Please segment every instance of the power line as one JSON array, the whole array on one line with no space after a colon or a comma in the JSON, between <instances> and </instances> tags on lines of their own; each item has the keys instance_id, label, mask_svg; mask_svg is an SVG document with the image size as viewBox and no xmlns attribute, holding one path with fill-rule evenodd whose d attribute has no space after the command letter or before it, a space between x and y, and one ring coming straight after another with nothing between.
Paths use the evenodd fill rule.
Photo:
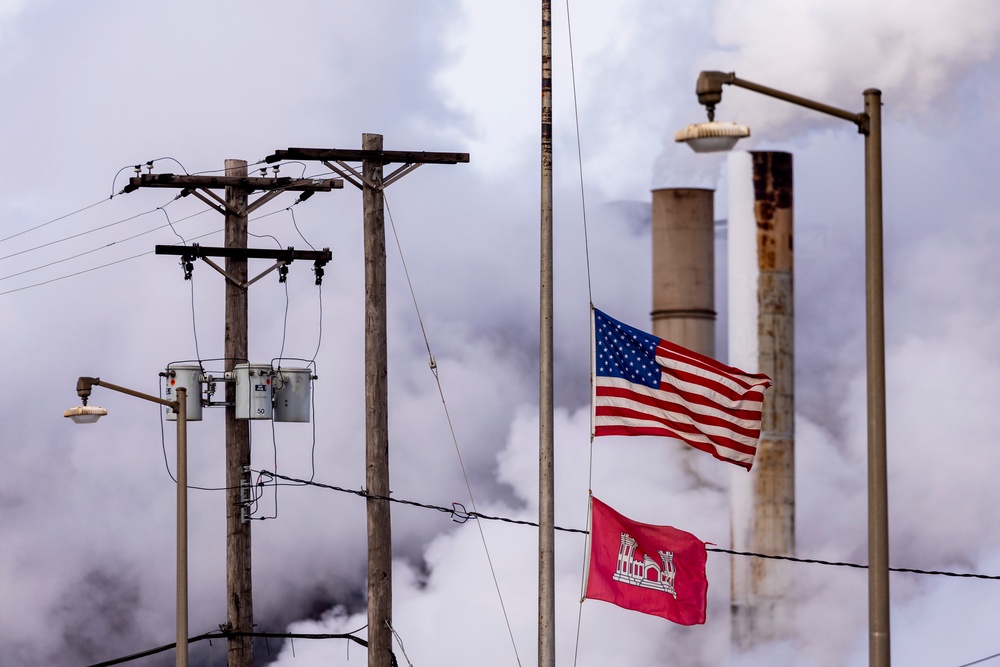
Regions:
<instances>
[{"instance_id":1,"label":"power line","mask_svg":"<svg viewBox=\"0 0 1000 667\"><path fill-rule=\"evenodd\" d=\"M427 351L430 370L434 377L442 404L444 415L448 424L459 465L463 475L473 510L477 510L475 498L464 462L456 433L435 360L421 314L416 295L405 260L402 245L391 212L388 197L384 197L384 206L396 244L405 278L410 292L416 316ZM516 661L519 667L521 663L509 618L503 598L482 524L478 524L479 531L484 550L513 649Z\"/></svg>"},{"instance_id":2,"label":"power line","mask_svg":"<svg viewBox=\"0 0 1000 667\"><path fill-rule=\"evenodd\" d=\"M179 194L163 205L89 230L83 231L0 257L0 261L8 259L77 238L127 222L162 209L167 205L182 198L185 194ZM94 203L70 213L65 214L54 219L10 236L0 239L0 243L10 240L58 221L87 210L107 201L103 199ZM136 238L136 235L108 243L111 245ZM252 221L282 212L278 210L267 214L255 217ZM208 210L180 218L177 222L183 221L207 211ZM151 232L171 226L168 215L168 225L155 228ZM324 172L308 178L316 178L333 172ZM170 159L176 162L173 158L159 158L159 160ZM290 206L298 204L298 200ZM199 173L213 173L208 171ZM289 210L289 207L283 210Z\"/></svg>"},{"instance_id":3,"label":"power line","mask_svg":"<svg viewBox=\"0 0 1000 667\"><path fill-rule=\"evenodd\" d=\"M958 667L969 667L973 665L979 664L995 658L1000 657L1000 652L992 655L976 660L972 662L965 663Z\"/></svg>"},{"instance_id":4,"label":"power line","mask_svg":"<svg viewBox=\"0 0 1000 667\"><path fill-rule=\"evenodd\" d=\"M61 276L52 279L29 285L0 292L1 296L49 284L105 268L146 255L153 254L153 250L142 253L121 259L98 266Z\"/></svg>"},{"instance_id":5,"label":"power line","mask_svg":"<svg viewBox=\"0 0 1000 667\"><path fill-rule=\"evenodd\" d=\"M370 495L364 490L354 490L321 483L297 479L267 471L261 471L266 475L303 485L309 485L370 498L385 499L389 501L434 510L451 515L453 520L460 524L470 519L483 519L500 521L508 523L538 527L538 522L511 519L506 517L491 516L477 512L468 512L461 503L453 503L451 508L398 498ZM731 550L706 546L707 551L750 557L788 561L793 562L862 569L868 569L867 565L845 562L792 557ZM957 573L945 571L890 567L889 571L917 574L995 580L1000 580L1000 575L988 575L972 573ZM589 534L588 530L555 526L556 531Z\"/></svg>"},{"instance_id":6,"label":"power line","mask_svg":"<svg viewBox=\"0 0 1000 667\"><path fill-rule=\"evenodd\" d=\"M364 490L354 490L318 482L298 479L272 472L261 470L263 474L300 485L307 485L355 495L360 497L381 500L427 509L431 509L451 515L452 520L458 523L464 523L470 519L482 519L499 521L507 523L537 527L539 523L529 521L489 515L476 511L468 512L462 503L453 502L451 508L447 507L423 503L416 501L387 496L382 496L371 494ZM587 530L557 527L558 530L575 533L588 534Z\"/></svg>"},{"instance_id":7,"label":"power line","mask_svg":"<svg viewBox=\"0 0 1000 667\"><path fill-rule=\"evenodd\" d=\"M152 213L157 209L146 211L130 216L121 220L55 240L29 248L0 257L0 261L8 259L51 246L96 232ZM120 241L111 242L116 243Z\"/></svg>"},{"instance_id":8,"label":"power line","mask_svg":"<svg viewBox=\"0 0 1000 667\"><path fill-rule=\"evenodd\" d=\"M868 569L867 565L845 562L772 555L749 552L734 551L715 547L706 547L706 550L728 554L786 561L863 569ZM898 568L890 567L889 570L895 572L911 573L918 574L994 580L1000 580L1000 575L989 575L970 573L958 573L934 570L926 570L911 568Z\"/></svg>"},{"instance_id":9,"label":"power line","mask_svg":"<svg viewBox=\"0 0 1000 667\"><path fill-rule=\"evenodd\" d=\"M368 642L352 633L336 633L314 634L280 632L239 632L227 630L220 626L220 630L208 632L188 639L189 646L194 643L205 640L218 639L227 639L231 637L249 637L295 639L317 639L321 640L334 639L343 639L357 643L364 647L368 647ZM108 667L121 664L167 651L176 648L176 642L174 642L110 660L89 665L89 667Z\"/></svg>"},{"instance_id":10,"label":"power line","mask_svg":"<svg viewBox=\"0 0 1000 667\"><path fill-rule=\"evenodd\" d=\"M180 199L183 195L177 195L165 204L156 208L141 212L113 222L67 236L0 257L0 260L4 260L58 244L70 240L81 237L131 221L143 216L151 214L158 210L165 211L166 206ZM156 227L145 232L113 241L101 247L107 247L136 238L139 236L171 226L169 216L167 225ZM208 211L204 210L179 219L177 222L189 219ZM77 255L69 258L80 256Z\"/></svg>"},{"instance_id":11,"label":"power line","mask_svg":"<svg viewBox=\"0 0 1000 667\"><path fill-rule=\"evenodd\" d=\"M91 254L140 237L158 231L167 227L173 227L168 218L168 223L164 225L140 232L128 237L122 238L77 254L68 256L60 259L15 273L0 277L0 281L5 280L43 269ZM178 222L192 218L207 212L206 210L185 217L178 220ZM154 212L149 211L127 219L128 220ZM162 207L155 210L162 210L166 216L166 212ZM46 245L51 245L60 241L56 241ZM0 257L0 260L7 259L7 257ZM45 246L39 246L33 249L37 249ZM79 236L90 232L85 232Z\"/></svg>"},{"instance_id":12,"label":"power line","mask_svg":"<svg viewBox=\"0 0 1000 667\"><path fill-rule=\"evenodd\" d=\"M116 240L94 249L40 266L7 276L0 277L0 280L10 278L74 259L139 237L172 226L168 223L135 235ZM145 252L101 265L80 271L22 287L0 292L0 296L41 286L112 266L116 264L138 258L153 253ZM126 219L91 231L95 231L154 212L163 208L159 207ZM251 218L248 222L252 222L281 213L283 209L274 211ZM188 239L193 241L223 232L222 228ZM174 224L208 212L209 208L176 220ZM91 232L86 232L46 244L46 246L86 234ZM300 203L300 201L296 201L293 205Z\"/></svg>"},{"instance_id":13,"label":"power line","mask_svg":"<svg viewBox=\"0 0 1000 667\"><path fill-rule=\"evenodd\" d=\"M49 284L95 271L148 255L154 254L154 251L148 251L140 253L104 264L53 278L48 280L33 284L0 292L1 296ZM189 239L193 241L219 233L224 230L218 229Z\"/></svg>"},{"instance_id":14,"label":"power line","mask_svg":"<svg viewBox=\"0 0 1000 667\"><path fill-rule=\"evenodd\" d=\"M90 209L109 200L107 199L101 199L101 200L66 214L60 216L31 228L27 229L4 238L0 239L0 243L10 240L44 227L66 218Z\"/></svg>"}]
</instances>

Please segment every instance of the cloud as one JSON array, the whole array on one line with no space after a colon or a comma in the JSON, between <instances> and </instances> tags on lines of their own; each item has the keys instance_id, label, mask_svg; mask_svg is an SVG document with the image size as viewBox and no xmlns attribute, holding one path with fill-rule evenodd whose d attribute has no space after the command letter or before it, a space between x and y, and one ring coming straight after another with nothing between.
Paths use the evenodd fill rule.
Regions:
<instances>
[{"instance_id":1,"label":"cloud","mask_svg":"<svg viewBox=\"0 0 1000 667\"><path fill-rule=\"evenodd\" d=\"M933 112L932 105L944 100L976 67L995 57L1000 33L1000 13L992 3L973 0L951 5L927 4L917 7L893 0L874 4L860 1L835 3L779 1L752 5L724 0L714 7L714 33L719 49L702 57L702 69L736 70L740 77L848 109L861 109L861 92L868 87L881 88L888 112L894 119ZM740 110L742 120L773 136L789 137L818 122L817 115L740 90L726 107Z\"/></svg>"},{"instance_id":2,"label":"cloud","mask_svg":"<svg viewBox=\"0 0 1000 667\"><path fill-rule=\"evenodd\" d=\"M106 199L140 163L169 154L191 171L217 170L228 156L254 160L288 145L358 147L361 132L382 132L388 149L470 151L470 165L423 167L389 188L387 198L422 316L417 321L393 238L389 239L391 459L394 496L434 503L468 500L420 327L427 333L480 512L533 520L536 496L538 271L537 16L533 10L454 2L419 8L397 2L358 6L338 3L276 8L257 3L62 6L10 4L0 14L6 160L0 167L0 238L39 227L0 244L0 293L141 255L103 269L0 296L0 333L8 369L1 445L10 476L0 492L2 664L82 664L173 640L172 425L160 430L160 408L96 389L110 416L94 427L75 427L58 416L72 402L75 376L93 374L155 395L160 371L172 360L222 357L222 277L201 263L189 284L174 260L147 254L155 244L187 239L221 230L221 218L198 202L148 190ZM632 212L659 185L726 187L721 163L673 144L674 130L703 116L692 90L697 71L708 66L853 109L870 84L885 91L886 295L893 565L996 572L997 536L991 528L990 388L997 374L995 255L996 9L983 2L941 7L705 2L672 8L647 0L610 6L587 0L571 5L588 230L585 247L564 14L556 7L556 227L557 525L584 526L589 473L586 412L589 298L640 327L650 311L648 230ZM798 539L799 555L865 561L862 141L852 131L768 99L728 89L720 113L753 125L753 145L795 152L797 249ZM251 288L251 356L317 358L315 434L308 424L254 424L254 466L353 490L363 486L363 276L360 194L349 186L284 211L293 199L279 198L251 223L255 246L330 247L334 256L320 291L308 266L292 265L286 287L266 278ZM584 603L580 664L607 664L625 651L636 660L657 660L676 647L707 664L864 664L866 576L860 571L798 565L793 640L740 657L728 651L728 557L711 554L709 625L685 630L596 602ZM265 488L254 533L255 612L262 629L356 628L364 623L364 501L326 488ZM395 508L396 629L414 663L510 662L513 651L475 524L456 526L434 511ZM637 520L669 523L724 546L728 529L728 475L715 460L635 440L597 443L592 486L598 495ZM980 583L893 575L894 653L913 656L943 624L965 648L940 657L957 663L990 654L984 622L996 615ZM192 634L224 622L224 505L220 491L191 490ZM535 532L529 527L483 522L519 653L529 663L535 648ZM574 654L583 538L558 534L558 656ZM210 489L223 485L221 414L210 408L191 430L191 482ZM303 642L271 648L288 665L344 660L343 642ZM318 173L319 166L286 165L280 174ZM91 210L44 224L100 200ZM164 159L155 171L180 171Z\"/></svg>"}]
</instances>

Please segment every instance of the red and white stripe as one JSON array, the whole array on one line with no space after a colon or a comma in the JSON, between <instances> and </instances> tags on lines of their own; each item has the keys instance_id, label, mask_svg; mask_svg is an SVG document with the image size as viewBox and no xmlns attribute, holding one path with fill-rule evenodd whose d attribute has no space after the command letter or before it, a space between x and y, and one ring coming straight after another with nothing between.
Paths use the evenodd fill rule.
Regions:
<instances>
[{"instance_id":1,"label":"red and white stripe","mask_svg":"<svg viewBox=\"0 0 1000 667\"><path fill-rule=\"evenodd\" d=\"M748 374L662 339L656 350L656 360L662 371L660 387L656 389L632 383L625 379L599 376L594 377L594 435L647 435L676 438L719 459L751 469L760 433L764 389L772 383L765 375Z\"/></svg>"}]
</instances>

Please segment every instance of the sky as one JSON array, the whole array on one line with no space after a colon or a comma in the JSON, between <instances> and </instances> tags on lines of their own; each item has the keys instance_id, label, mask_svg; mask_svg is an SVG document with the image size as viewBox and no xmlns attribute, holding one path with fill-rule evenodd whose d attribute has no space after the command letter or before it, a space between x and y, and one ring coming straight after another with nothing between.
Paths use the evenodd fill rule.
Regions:
<instances>
[{"instance_id":1,"label":"sky","mask_svg":"<svg viewBox=\"0 0 1000 667\"><path fill-rule=\"evenodd\" d=\"M92 400L110 415L86 428L64 419L78 375L91 375L156 396L166 364L200 359L218 373L223 345L223 277L201 262L188 282L174 257L153 255L153 245L189 241L222 246L222 219L198 201L166 189L119 193L136 166L153 160L153 172L215 173L228 158L246 159L256 174L265 155L289 146L359 148L362 133L382 133L387 150L468 151L469 165L424 165L387 189L390 467L393 496L435 505L461 502L488 515L537 519L540 9L537 3L475 1L127 3L0 0L0 133L0 332L7 369L0 443L6 476L0 496L0 665L86 665L174 641L174 429L154 405L95 387ZM589 303L639 328L651 326L649 192L660 187L714 187L718 220L727 217L726 158L695 154L672 140L675 130L705 118L693 92L698 71L715 69L847 109L860 110L866 87L883 90L886 350L891 565L1000 575L993 389L1000 381L1000 234L995 162L1000 142L1000 7L988 0L691 1L554 2L556 525L585 529L587 489L634 520L674 526L728 547L730 468L671 442L637 438L589 442ZM789 150L794 156L796 249L796 548L800 557L866 561L863 141L851 124L727 87L716 117L751 125L743 150ZM253 423L253 467L349 490L364 486L363 278L360 193L349 185L301 203L284 194L251 216L252 247L330 248L333 256L320 288L306 263L293 263L284 286L272 274L250 287L250 358L257 364L281 357L316 363L313 424ZM532 665L537 659L537 531L501 521L459 524L432 510L393 505L394 626L401 665ZM595 601L579 602L584 551L581 534L556 533L556 651L559 664L864 665L867 653L867 576L860 570L788 563L795 585L785 639L742 654L729 647L729 556L709 553L708 622L690 629ZM340 633L364 626L365 502L355 495L313 486L266 486L252 526L255 621L259 630ZM1000 652L994 626L1000 607L992 581L898 574L891 576L892 652L898 664L962 665ZM210 407L189 431L191 635L226 622L223 416ZM365 651L338 639L264 646L257 661L289 667L360 663ZM224 665L224 645L192 645L192 665ZM324 175L320 165L285 164L280 175ZM171 653L131 664L171 664ZM428 344L437 366L441 392L428 365Z\"/></svg>"}]
</instances>

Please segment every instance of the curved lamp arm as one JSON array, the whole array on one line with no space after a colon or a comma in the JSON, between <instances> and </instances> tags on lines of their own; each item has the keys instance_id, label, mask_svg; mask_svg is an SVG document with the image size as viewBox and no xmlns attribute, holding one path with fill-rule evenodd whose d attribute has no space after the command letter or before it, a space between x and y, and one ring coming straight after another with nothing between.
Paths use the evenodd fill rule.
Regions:
<instances>
[{"instance_id":1,"label":"curved lamp arm","mask_svg":"<svg viewBox=\"0 0 1000 667\"><path fill-rule=\"evenodd\" d=\"M715 105L721 102L723 83L740 87L849 121L858 126L859 133L867 135L869 131L869 116L866 112L855 113L772 88L737 78L734 72L702 71L699 75L696 85L696 93L700 102L706 107L710 121L714 119Z\"/></svg>"}]
</instances>

